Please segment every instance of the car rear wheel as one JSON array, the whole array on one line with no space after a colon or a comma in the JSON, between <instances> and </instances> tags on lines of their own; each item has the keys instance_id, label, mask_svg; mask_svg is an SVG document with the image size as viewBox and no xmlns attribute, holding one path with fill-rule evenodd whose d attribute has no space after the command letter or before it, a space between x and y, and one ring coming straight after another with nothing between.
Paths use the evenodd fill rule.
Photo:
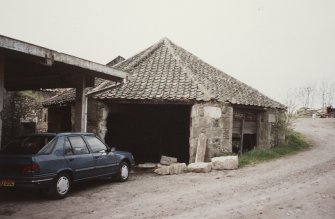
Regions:
<instances>
[{"instance_id":1,"label":"car rear wheel","mask_svg":"<svg viewBox=\"0 0 335 219\"><path fill-rule=\"evenodd\" d=\"M121 162L119 166L119 170L118 177L117 177L119 181L123 182L128 180L129 176L129 167L128 163L123 161L124 162Z\"/></svg>"},{"instance_id":2,"label":"car rear wheel","mask_svg":"<svg viewBox=\"0 0 335 219\"><path fill-rule=\"evenodd\" d=\"M64 173L61 173L55 178L51 187L51 195L55 198L59 198L57 199L63 198L68 194L71 188L71 179L68 174Z\"/></svg>"}]
</instances>

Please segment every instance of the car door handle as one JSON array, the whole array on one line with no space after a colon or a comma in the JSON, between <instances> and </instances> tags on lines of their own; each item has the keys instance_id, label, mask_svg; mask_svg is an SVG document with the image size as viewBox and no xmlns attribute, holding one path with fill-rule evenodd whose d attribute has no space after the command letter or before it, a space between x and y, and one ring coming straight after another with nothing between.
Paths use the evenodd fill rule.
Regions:
<instances>
[{"instance_id":1,"label":"car door handle","mask_svg":"<svg viewBox=\"0 0 335 219\"><path fill-rule=\"evenodd\" d=\"M95 159L102 159L102 157L98 156L96 156Z\"/></svg>"}]
</instances>

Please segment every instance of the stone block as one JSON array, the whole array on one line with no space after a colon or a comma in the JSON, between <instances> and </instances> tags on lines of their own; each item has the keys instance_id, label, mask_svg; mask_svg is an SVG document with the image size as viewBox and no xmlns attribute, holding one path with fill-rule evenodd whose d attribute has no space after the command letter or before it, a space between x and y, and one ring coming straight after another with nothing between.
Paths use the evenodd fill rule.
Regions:
<instances>
[{"instance_id":1,"label":"stone block","mask_svg":"<svg viewBox=\"0 0 335 219\"><path fill-rule=\"evenodd\" d=\"M162 155L160 161L161 164L166 165L170 165L174 163L177 163L177 158L173 157L170 157Z\"/></svg>"},{"instance_id":2,"label":"stone block","mask_svg":"<svg viewBox=\"0 0 335 219\"><path fill-rule=\"evenodd\" d=\"M174 163L176 164L171 164L170 169L169 167L169 172L171 175L175 174L179 174L184 173L187 169L187 167L185 163Z\"/></svg>"},{"instance_id":3,"label":"stone block","mask_svg":"<svg viewBox=\"0 0 335 219\"><path fill-rule=\"evenodd\" d=\"M143 164L138 164L139 169L140 168L147 169L156 168L157 166L157 164L155 163L141 163Z\"/></svg>"},{"instance_id":4,"label":"stone block","mask_svg":"<svg viewBox=\"0 0 335 219\"><path fill-rule=\"evenodd\" d=\"M212 167L211 163L199 162L197 163L192 163L188 165L187 170L191 172L204 173L210 172L212 168Z\"/></svg>"},{"instance_id":5,"label":"stone block","mask_svg":"<svg viewBox=\"0 0 335 219\"><path fill-rule=\"evenodd\" d=\"M212 163L212 168L216 170L228 170L237 169L238 167L238 156L223 156L219 157L215 157L211 159Z\"/></svg>"},{"instance_id":6,"label":"stone block","mask_svg":"<svg viewBox=\"0 0 335 219\"><path fill-rule=\"evenodd\" d=\"M166 175L170 174L170 166L163 166L159 168L158 168L155 170L153 171L157 174L162 175Z\"/></svg>"},{"instance_id":7,"label":"stone block","mask_svg":"<svg viewBox=\"0 0 335 219\"><path fill-rule=\"evenodd\" d=\"M205 134L203 133L201 133L198 140L197 149L196 153L195 162L203 162L205 157L207 145L207 138Z\"/></svg>"},{"instance_id":8,"label":"stone block","mask_svg":"<svg viewBox=\"0 0 335 219\"><path fill-rule=\"evenodd\" d=\"M205 106L204 109L204 113L205 117L207 117L215 119L219 119L221 117L222 113L221 108L213 106Z\"/></svg>"}]
</instances>

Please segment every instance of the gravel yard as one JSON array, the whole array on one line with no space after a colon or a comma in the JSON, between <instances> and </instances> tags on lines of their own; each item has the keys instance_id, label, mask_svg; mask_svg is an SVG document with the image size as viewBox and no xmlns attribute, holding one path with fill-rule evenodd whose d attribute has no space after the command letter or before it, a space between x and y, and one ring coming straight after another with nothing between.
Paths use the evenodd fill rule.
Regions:
<instances>
[{"instance_id":1,"label":"gravel yard","mask_svg":"<svg viewBox=\"0 0 335 219\"><path fill-rule=\"evenodd\" d=\"M331 219L335 218L335 119L301 119L296 122L295 129L303 134L314 144L312 149L290 156L273 161L232 171L214 171L204 174L189 173L178 175L159 176L152 173L136 173L131 175L129 181L125 183L111 183L103 180L76 185L68 197L62 200L51 200L43 195L37 195L28 191L0 191L0 218L128 218L282 218L313 218Z\"/></svg>"}]
</instances>

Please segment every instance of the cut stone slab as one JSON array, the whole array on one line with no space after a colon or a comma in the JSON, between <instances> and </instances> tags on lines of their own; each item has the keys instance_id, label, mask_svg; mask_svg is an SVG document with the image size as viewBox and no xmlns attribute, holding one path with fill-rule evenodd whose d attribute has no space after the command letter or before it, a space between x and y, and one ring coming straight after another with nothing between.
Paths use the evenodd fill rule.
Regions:
<instances>
[{"instance_id":1,"label":"cut stone slab","mask_svg":"<svg viewBox=\"0 0 335 219\"><path fill-rule=\"evenodd\" d=\"M196 164L198 162L204 162L205 158L206 149L207 145L207 136L203 133L202 132L199 136L197 146L197 148L195 160Z\"/></svg>"},{"instance_id":2,"label":"cut stone slab","mask_svg":"<svg viewBox=\"0 0 335 219\"><path fill-rule=\"evenodd\" d=\"M156 168L157 166L157 164L155 163L144 163L142 164L138 164L139 169L140 168L147 169Z\"/></svg>"},{"instance_id":3,"label":"cut stone slab","mask_svg":"<svg viewBox=\"0 0 335 219\"><path fill-rule=\"evenodd\" d=\"M159 168L153 171L156 172L154 173L161 175L166 175L170 174L170 166L164 166Z\"/></svg>"},{"instance_id":4,"label":"cut stone slab","mask_svg":"<svg viewBox=\"0 0 335 219\"><path fill-rule=\"evenodd\" d=\"M216 170L230 170L237 169L238 167L238 156L223 156L219 157L215 157L211 159L212 163L212 168Z\"/></svg>"},{"instance_id":5,"label":"cut stone slab","mask_svg":"<svg viewBox=\"0 0 335 219\"><path fill-rule=\"evenodd\" d=\"M162 155L161 158L160 163L164 165L170 165L174 163L177 163L177 158L173 157L170 157Z\"/></svg>"},{"instance_id":6,"label":"cut stone slab","mask_svg":"<svg viewBox=\"0 0 335 219\"><path fill-rule=\"evenodd\" d=\"M196 163L192 163L188 165L187 170L191 172L203 173L207 173L210 172L212 168L212 164L210 163L202 162L198 162Z\"/></svg>"},{"instance_id":7,"label":"cut stone slab","mask_svg":"<svg viewBox=\"0 0 335 219\"><path fill-rule=\"evenodd\" d=\"M171 164L170 169L169 167L169 171L171 175L175 174L179 174L184 173L187 169L187 167L185 163L174 163L176 164Z\"/></svg>"}]
</instances>

